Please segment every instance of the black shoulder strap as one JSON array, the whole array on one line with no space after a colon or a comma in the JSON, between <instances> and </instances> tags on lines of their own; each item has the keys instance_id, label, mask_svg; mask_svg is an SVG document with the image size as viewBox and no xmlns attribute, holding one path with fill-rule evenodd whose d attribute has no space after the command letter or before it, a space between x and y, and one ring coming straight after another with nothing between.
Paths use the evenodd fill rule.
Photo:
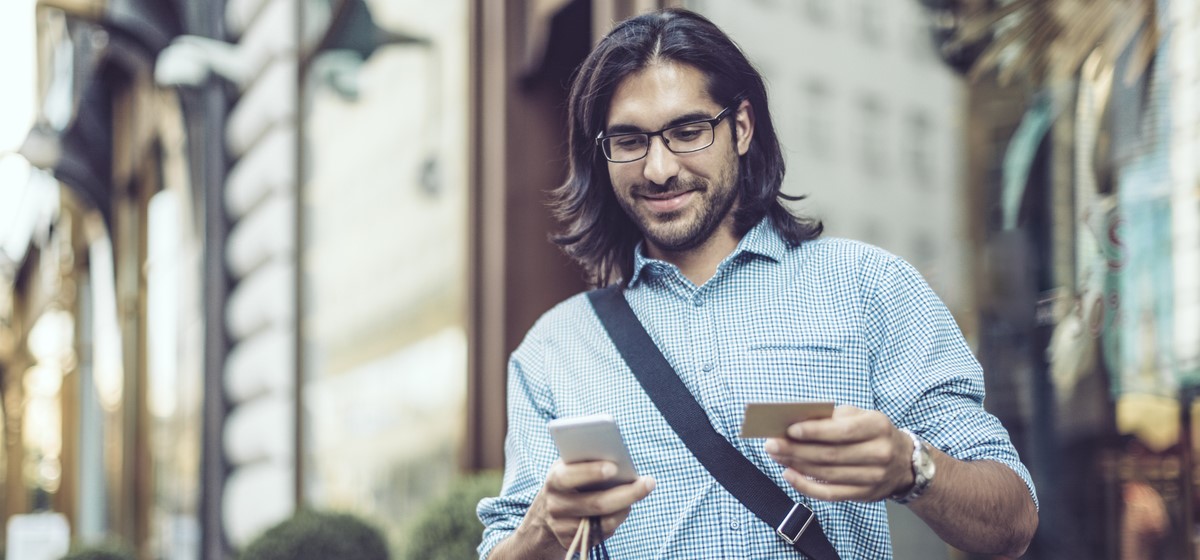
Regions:
<instances>
[{"instance_id":1,"label":"black shoulder strap","mask_svg":"<svg viewBox=\"0 0 1200 560\"><path fill-rule=\"evenodd\" d=\"M795 502L765 474L714 429L705 412L654 343L628 304L619 286L610 286L587 294L596 313L622 357L661 413L691 451L721 485L757 516L773 528L781 538L814 560L838 560L838 554L824 534L814 513L803 504Z\"/></svg>"}]
</instances>

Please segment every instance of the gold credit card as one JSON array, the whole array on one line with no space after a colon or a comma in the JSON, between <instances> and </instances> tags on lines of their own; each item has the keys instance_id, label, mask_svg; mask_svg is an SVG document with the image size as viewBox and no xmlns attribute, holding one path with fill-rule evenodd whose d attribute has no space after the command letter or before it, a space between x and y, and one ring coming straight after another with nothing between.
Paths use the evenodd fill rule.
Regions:
<instances>
[{"instance_id":1,"label":"gold credit card","mask_svg":"<svg viewBox=\"0 0 1200 560\"><path fill-rule=\"evenodd\" d=\"M760 403L748 403L745 408L745 414L740 436L744 438L768 438L785 437L787 428L792 424L805 420L827 418L831 416L835 405L831 402L778 402Z\"/></svg>"}]
</instances>

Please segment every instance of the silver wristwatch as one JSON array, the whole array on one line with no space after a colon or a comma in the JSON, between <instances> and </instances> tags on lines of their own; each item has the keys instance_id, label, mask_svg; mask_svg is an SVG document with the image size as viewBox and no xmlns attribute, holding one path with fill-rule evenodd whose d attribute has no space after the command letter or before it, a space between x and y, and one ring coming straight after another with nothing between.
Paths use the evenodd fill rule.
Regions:
<instances>
[{"instance_id":1,"label":"silver wristwatch","mask_svg":"<svg viewBox=\"0 0 1200 560\"><path fill-rule=\"evenodd\" d=\"M912 486L906 493L889 496L894 502L901 504L907 504L915 500L925 492L932 483L935 473L935 467L930 446L909 430L901 428L900 431L912 439L914 446L911 460L914 477L914 482Z\"/></svg>"}]
</instances>

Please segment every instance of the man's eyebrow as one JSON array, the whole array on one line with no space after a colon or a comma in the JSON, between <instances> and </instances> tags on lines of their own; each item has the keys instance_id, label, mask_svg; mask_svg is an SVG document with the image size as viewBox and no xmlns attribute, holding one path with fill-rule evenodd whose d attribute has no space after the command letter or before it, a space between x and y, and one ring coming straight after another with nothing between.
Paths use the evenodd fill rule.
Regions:
<instances>
[{"instance_id":1,"label":"man's eyebrow","mask_svg":"<svg viewBox=\"0 0 1200 560\"><path fill-rule=\"evenodd\" d=\"M693 111L676 117L668 122L663 128L668 128L679 125L700 121L705 121L711 119L716 115L701 111ZM605 130L606 135L647 132L645 129L629 124L619 123L609 127Z\"/></svg>"}]
</instances>

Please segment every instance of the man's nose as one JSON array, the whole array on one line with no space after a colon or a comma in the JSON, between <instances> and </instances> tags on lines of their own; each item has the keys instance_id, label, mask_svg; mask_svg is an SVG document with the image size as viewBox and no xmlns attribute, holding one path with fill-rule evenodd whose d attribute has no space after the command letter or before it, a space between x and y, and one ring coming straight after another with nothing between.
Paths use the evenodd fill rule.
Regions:
<instances>
[{"instance_id":1,"label":"man's nose","mask_svg":"<svg viewBox=\"0 0 1200 560\"><path fill-rule=\"evenodd\" d=\"M665 139L660 136L650 138L643 171L645 178L655 184L662 185L678 174L679 169L677 156L667 148Z\"/></svg>"}]
</instances>

